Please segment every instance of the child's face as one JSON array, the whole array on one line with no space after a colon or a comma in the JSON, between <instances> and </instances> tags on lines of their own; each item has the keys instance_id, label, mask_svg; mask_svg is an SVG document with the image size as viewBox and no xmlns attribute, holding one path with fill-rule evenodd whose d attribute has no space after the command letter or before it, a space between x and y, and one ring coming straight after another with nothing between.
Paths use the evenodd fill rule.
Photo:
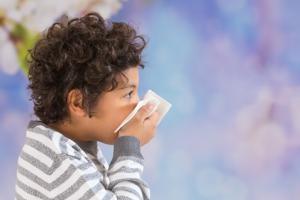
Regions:
<instances>
[{"instance_id":1,"label":"child's face","mask_svg":"<svg viewBox=\"0 0 300 200\"><path fill-rule=\"evenodd\" d=\"M117 137L117 135L114 131L126 117L134 108L137 104L139 100L138 92L139 78L139 74L138 67L133 67L123 72L128 77L128 83L121 75L118 79L123 83L118 85L118 88L112 91L104 93L99 99L95 107L92 111L92 118L90 118L86 115L80 119L75 121L81 123L81 127L79 127L89 138L103 142L109 144L113 144ZM121 78L126 81L121 81Z\"/></svg>"}]
</instances>

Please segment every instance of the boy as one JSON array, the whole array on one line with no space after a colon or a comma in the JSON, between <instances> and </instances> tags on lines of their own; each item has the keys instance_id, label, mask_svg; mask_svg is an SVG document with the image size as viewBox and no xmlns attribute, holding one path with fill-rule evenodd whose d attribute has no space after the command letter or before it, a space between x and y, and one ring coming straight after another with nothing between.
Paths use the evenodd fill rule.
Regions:
<instances>
[{"instance_id":1,"label":"boy","mask_svg":"<svg viewBox=\"0 0 300 200\"><path fill-rule=\"evenodd\" d=\"M138 103L139 99L137 92L139 83L138 66L143 68L141 54L146 44L144 38L137 33L129 24L113 22L110 26L98 13L90 13L84 16L62 23L53 24L30 52L29 73L29 88L32 93L31 98L34 104L34 111L39 121L30 121L26 134L26 140L18 161L16 188L16 199L73 199L150 199L150 191L146 184L141 178L143 170L143 157L140 151L140 146L148 143L155 134L158 117L157 111L147 117L154 105L147 105L141 108L134 118L116 133L113 132ZM113 160L108 164L102 154L99 146L100 142L114 145Z\"/></svg>"}]
</instances>

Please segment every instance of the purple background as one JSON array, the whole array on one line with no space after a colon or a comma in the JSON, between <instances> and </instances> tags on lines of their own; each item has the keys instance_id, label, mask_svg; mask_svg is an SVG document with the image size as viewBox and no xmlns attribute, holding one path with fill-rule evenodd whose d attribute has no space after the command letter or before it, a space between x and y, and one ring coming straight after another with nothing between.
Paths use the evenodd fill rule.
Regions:
<instances>
[{"instance_id":1,"label":"purple background","mask_svg":"<svg viewBox=\"0 0 300 200\"><path fill-rule=\"evenodd\" d=\"M141 95L148 89L152 89L174 105L159 127L156 138L143 149L146 164L144 177L150 185L153 199L194 200L295 200L300 198L300 62L300 0L235 0L229 1L221 0L157 1L153 0L141 1L135 0L125 2L121 11L111 19L130 22L149 38L149 44L144 54L146 68L141 71L140 90ZM21 70L15 75L6 75L0 71L0 155L1 163L0 178L0 199L13 199L17 157L24 141L26 125L33 116L32 104L29 100L29 94L26 89L27 79ZM103 145L105 155L111 159L111 147Z\"/></svg>"}]
</instances>

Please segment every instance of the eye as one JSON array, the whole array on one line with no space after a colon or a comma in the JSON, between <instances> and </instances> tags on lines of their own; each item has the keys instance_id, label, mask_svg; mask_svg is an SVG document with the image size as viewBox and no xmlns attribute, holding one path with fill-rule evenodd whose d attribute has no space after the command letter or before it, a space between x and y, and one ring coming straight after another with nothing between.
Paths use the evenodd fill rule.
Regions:
<instances>
[{"instance_id":1,"label":"eye","mask_svg":"<svg viewBox=\"0 0 300 200\"><path fill-rule=\"evenodd\" d=\"M131 91L125 95L125 98L131 99L132 95L134 91L133 90Z\"/></svg>"}]
</instances>

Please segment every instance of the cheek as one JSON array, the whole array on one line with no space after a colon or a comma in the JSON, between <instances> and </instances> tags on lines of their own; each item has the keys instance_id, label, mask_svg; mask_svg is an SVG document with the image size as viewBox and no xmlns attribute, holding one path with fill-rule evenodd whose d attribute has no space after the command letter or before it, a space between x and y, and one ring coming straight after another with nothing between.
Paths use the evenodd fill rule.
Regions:
<instances>
[{"instance_id":1,"label":"cheek","mask_svg":"<svg viewBox=\"0 0 300 200\"><path fill-rule=\"evenodd\" d=\"M102 122L105 121L105 123L106 127L110 129L114 129L118 127L120 124L134 108L136 104L132 105L133 104L127 104L129 105L116 106L103 110L102 115Z\"/></svg>"},{"instance_id":2,"label":"cheek","mask_svg":"<svg viewBox=\"0 0 300 200\"><path fill-rule=\"evenodd\" d=\"M114 121L116 126L120 126L119 125L129 114L134 108L134 105L129 104L127 105L126 105L119 107L116 109L115 110L112 114L112 118L113 118L112 120Z\"/></svg>"},{"instance_id":3,"label":"cheek","mask_svg":"<svg viewBox=\"0 0 300 200\"><path fill-rule=\"evenodd\" d=\"M135 98L130 101L115 99L117 98L112 98L108 100L104 101L102 101L99 105L98 103L97 112L99 113L98 117L99 124L103 124L103 128L107 131L111 131L118 127L120 124L128 115L134 108L137 105L139 97L136 94Z\"/></svg>"},{"instance_id":4,"label":"cheek","mask_svg":"<svg viewBox=\"0 0 300 200\"><path fill-rule=\"evenodd\" d=\"M110 106L102 107L102 109L98 109L98 115L93 118L89 120L88 127L87 125L89 131L87 131L94 134L91 137L95 139L103 142L109 144L113 144L116 138L116 136L113 132L121 123L134 108L136 105L136 103L131 103L129 104L117 105L115 104Z\"/></svg>"}]
</instances>

